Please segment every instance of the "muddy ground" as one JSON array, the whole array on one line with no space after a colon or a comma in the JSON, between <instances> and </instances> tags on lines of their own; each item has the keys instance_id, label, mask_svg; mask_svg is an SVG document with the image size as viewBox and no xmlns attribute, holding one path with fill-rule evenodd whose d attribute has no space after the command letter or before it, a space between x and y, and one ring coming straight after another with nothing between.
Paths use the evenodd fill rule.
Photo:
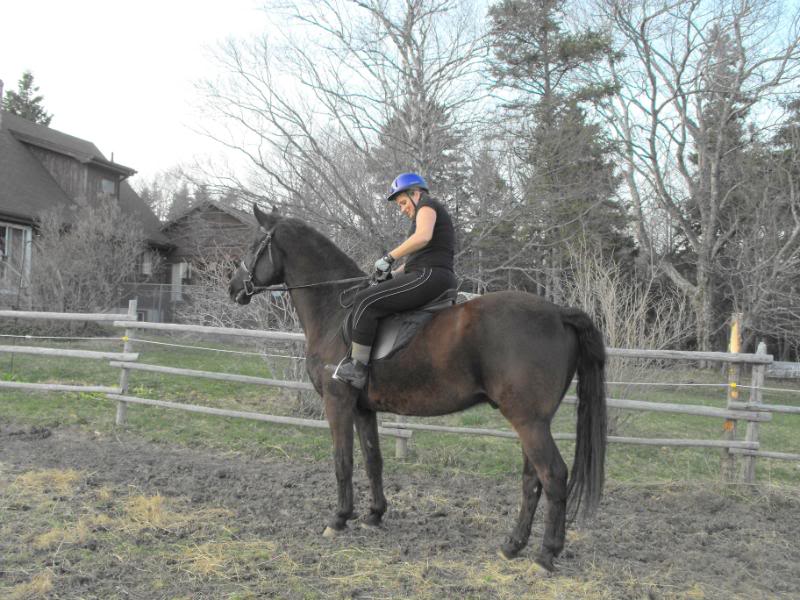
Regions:
<instances>
[{"instance_id":1,"label":"muddy ground","mask_svg":"<svg viewBox=\"0 0 800 600\"><path fill-rule=\"evenodd\" d=\"M331 540L320 536L336 497L331 464L217 454L150 443L123 432L111 438L71 428L37 429L2 426L0 436L0 597L10 598L630 598L800 598L800 500L794 490L724 488L713 485L621 486L610 482L599 515L589 524L571 528L556 574L544 577L532 566L531 557L541 538L541 511L537 515L532 541L517 561L502 561L495 551L513 524L520 498L518 474L497 480L465 474L430 475L403 471L386 475L386 487L390 505L383 530L366 530L354 524L348 533ZM359 511L363 513L368 501L366 477L358 470L355 483Z\"/></svg>"}]
</instances>

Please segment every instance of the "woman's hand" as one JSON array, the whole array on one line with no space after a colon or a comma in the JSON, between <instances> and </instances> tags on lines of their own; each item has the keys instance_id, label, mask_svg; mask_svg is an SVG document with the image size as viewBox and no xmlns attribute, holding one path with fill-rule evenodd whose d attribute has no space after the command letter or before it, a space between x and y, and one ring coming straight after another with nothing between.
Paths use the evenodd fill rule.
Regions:
<instances>
[{"instance_id":1,"label":"woman's hand","mask_svg":"<svg viewBox=\"0 0 800 600\"><path fill-rule=\"evenodd\" d=\"M376 280L381 281L387 279L390 274L391 270L391 266L395 261L394 257L389 253L387 253L376 261L374 266L376 271L378 275Z\"/></svg>"}]
</instances>

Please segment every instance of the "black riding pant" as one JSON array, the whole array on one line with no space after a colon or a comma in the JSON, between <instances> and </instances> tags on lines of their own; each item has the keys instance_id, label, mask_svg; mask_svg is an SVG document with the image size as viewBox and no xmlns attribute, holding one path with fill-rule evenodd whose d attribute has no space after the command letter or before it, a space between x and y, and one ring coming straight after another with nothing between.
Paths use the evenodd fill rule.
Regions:
<instances>
[{"instance_id":1,"label":"black riding pant","mask_svg":"<svg viewBox=\"0 0 800 600\"><path fill-rule=\"evenodd\" d=\"M352 320L352 341L361 345L372 346L379 319L385 316L400 312L414 310L435 299L447 290L457 288L457 283L454 273L448 269L438 267L426 268L398 274L391 279L360 291L355 297Z\"/></svg>"}]
</instances>

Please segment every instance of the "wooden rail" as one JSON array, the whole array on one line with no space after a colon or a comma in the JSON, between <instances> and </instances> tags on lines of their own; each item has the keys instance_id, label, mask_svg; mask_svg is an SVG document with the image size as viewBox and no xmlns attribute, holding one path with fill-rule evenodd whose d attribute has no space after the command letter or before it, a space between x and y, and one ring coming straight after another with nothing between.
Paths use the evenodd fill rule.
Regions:
<instances>
[{"instance_id":1,"label":"wooden rail","mask_svg":"<svg viewBox=\"0 0 800 600\"><path fill-rule=\"evenodd\" d=\"M128 314L92 313L66 313L52 312L32 311L0 310L0 317L29 319L52 320L85 321L102 322L113 321L128 318Z\"/></svg>"},{"instance_id":2,"label":"wooden rail","mask_svg":"<svg viewBox=\"0 0 800 600\"><path fill-rule=\"evenodd\" d=\"M0 388L42 391L78 392L97 393L119 393L120 389L116 387L104 386L95 386L64 384L42 383L32 383L9 381L0 381Z\"/></svg>"},{"instance_id":3,"label":"wooden rail","mask_svg":"<svg viewBox=\"0 0 800 600\"><path fill-rule=\"evenodd\" d=\"M138 353L114 352L108 352L65 349L40 347L0 345L0 353L7 353L37 355L81 358L99 360L112 360L133 361L138 359Z\"/></svg>"},{"instance_id":4,"label":"wooden rail","mask_svg":"<svg viewBox=\"0 0 800 600\"><path fill-rule=\"evenodd\" d=\"M314 391L313 385L305 382L279 380L243 375L169 367L140 363L132 363L116 361L111 361L109 366L124 368L131 370L162 373L175 375L206 378L210 379L255 384L299 390Z\"/></svg>"},{"instance_id":5,"label":"wooden rail","mask_svg":"<svg viewBox=\"0 0 800 600\"><path fill-rule=\"evenodd\" d=\"M736 419L760 422L771 421L771 415L758 411L734 410L698 405L678 404L633 400L607 398L607 407L635 410L643 410L655 412L663 412L729 419ZM575 396L565 396L563 403L575 405L577 400Z\"/></svg>"},{"instance_id":6,"label":"wooden rail","mask_svg":"<svg viewBox=\"0 0 800 600\"><path fill-rule=\"evenodd\" d=\"M108 399L130 403L174 409L197 413L227 417L242 418L280 424L308 427L323 429L329 429L328 421L270 415L252 412L226 409L221 409L190 404L150 399L117 394L107 394ZM378 432L383 435L387 435L406 439L412 436L411 432L387 427L379 427Z\"/></svg>"},{"instance_id":7,"label":"wooden rail","mask_svg":"<svg viewBox=\"0 0 800 600\"><path fill-rule=\"evenodd\" d=\"M624 349L616 348L606 348L607 356L625 358L638 358L657 359L703 361L720 362L738 364L770 364L774 361L772 356L747 353L686 351L660 350Z\"/></svg>"},{"instance_id":8,"label":"wooden rail","mask_svg":"<svg viewBox=\"0 0 800 600\"><path fill-rule=\"evenodd\" d=\"M766 413L800 414L800 406L763 404L748 402L733 402L729 405L731 409L742 410L754 410Z\"/></svg>"},{"instance_id":9,"label":"wooden rail","mask_svg":"<svg viewBox=\"0 0 800 600\"><path fill-rule=\"evenodd\" d=\"M301 333L286 332L267 330L253 330L233 328L190 325L143 322L139 321L118 321L113 322L114 327L123 327L131 329L151 330L178 333L189 333L222 335L251 338L266 339L276 341L284 341L305 342L305 336Z\"/></svg>"},{"instance_id":10,"label":"wooden rail","mask_svg":"<svg viewBox=\"0 0 800 600\"><path fill-rule=\"evenodd\" d=\"M688 447L733 448L751 450L757 450L759 444L745 441L727 440L702 440L663 438L642 438L618 436L608 436L608 442L613 443L659 446ZM383 426L391 428L468 435L484 436L517 439L517 433L511 430L502 430L478 428L454 427L404 422L384 422ZM576 436L572 433L553 433L553 440L575 440Z\"/></svg>"}]
</instances>

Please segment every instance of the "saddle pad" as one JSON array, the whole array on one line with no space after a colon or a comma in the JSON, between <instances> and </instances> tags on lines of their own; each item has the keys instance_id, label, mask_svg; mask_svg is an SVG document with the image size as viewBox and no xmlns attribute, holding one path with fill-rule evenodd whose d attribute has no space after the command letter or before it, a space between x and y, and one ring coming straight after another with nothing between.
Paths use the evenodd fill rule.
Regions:
<instances>
[{"instance_id":1,"label":"saddle pad","mask_svg":"<svg viewBox=\"0 0 800 600\"><path fill-rule=\"evenodd\" d=\"M387 358L407 345L421 327L433 318L433 313L426 311L414 311L386 317L380 320L375 340L372 348L371 361Z\"/></svg>"}]
</instances>

